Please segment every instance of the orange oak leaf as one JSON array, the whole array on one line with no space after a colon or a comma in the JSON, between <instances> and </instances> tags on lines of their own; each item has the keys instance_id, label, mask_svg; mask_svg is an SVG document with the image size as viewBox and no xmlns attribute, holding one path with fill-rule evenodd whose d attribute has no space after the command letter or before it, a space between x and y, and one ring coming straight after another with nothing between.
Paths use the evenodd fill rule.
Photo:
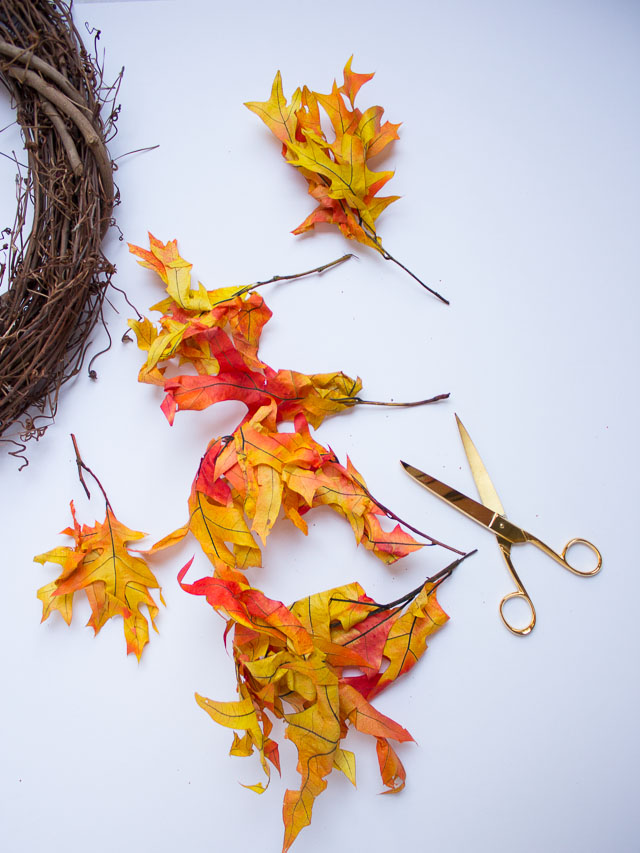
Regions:
<instances>
[{"instance_id":1,"label":"orange oak leaf","mask_svg":"<svg viewBox=\"0 0 640 853\"><path fill-rule=\"evenodd\" d=\"M305 87L296 89L289 104L283 91L280 71L276 73L269 100L262 102L246 102L245 106L261 118L282 145L282 156L307 180L309 193L318 205L292 233L301 234L322 223L334 224L347 237L375 249L387 260L393 261L445 304L446 299L418 278L385 249L376 230L377 217L399 196L380 196L379 192L393 176L393 171L375 171L370 168L370 162L398 137L399 124L383 121L383 107L373 106L362 112L355 105L355 100L362 86L375 75L359 74L351 70L352 56L345 65L342 86L334 81L330 94L322 94ZM325 133L321 109L331 126L331 137Z\"/></svg>"},{"instance_id":2,"label":"orange oak leaf","mask_svg":"<svg viewBox=\"0 0 640 853\"><path fill-rule=\"evenodd\" d=\"M398 792L404 788L406 780L406 773L402 764L396 753L389 743L387 739L380 736L377 740L376 749L382 781L389 790L382 792L386 794Z\"/></svg>"},{"instance_id":3,"label":"orange oak leaf","mask_svg":"<svg viewBox=\"0 0 640 853\"><path fill-rule=\"evenodd\" d=\"M145 534L130 529L119 522L108 504L104 521L92 527L78 524L73 503L70 503L74 526L62 532L74 538L74 547L59 547L35 557L34 561L44 564L48 562L56 563L63 568L58 578L40 589L37 594L43 604L42 622L56 609L69 625L72 617L73 594L84 590L92 611L88 624L98 633L107 620L117 615L122 616L128 653L134 653L139 660L143 650L149 639L149 625L140 607L146 606L153 627L157 630L155 623L158 608L149 590L158 588L160 601L164 603L157 580L144 560L130 552L128 543L143 538Z\"/></svg>"},{"instance_id":4,"label":"orange oak leaf","mask_svg":"<svg viewBox=\"0 0 640 853\"><path fill-rule=\"evenodd\" d=\"M336 510L348 520L353 530L357 542L370 550L386 563L391 563L423 546L398 525L390 532L384 530L377 519L385 513L370 497L363 479L348 459L346 469L334 457L326 460L317 476L318 486L313 499L313 506L326 505Z\"/></svg>"},{"instance_id":5,"label":"orange oak leaf","mask_svg":"<svg viewBox=\"0 0 640 853\"><path fill-rule=\"evenodd\" d=\"M275 400L278 405L278 421L292 421L297 414L304 414L315 428L329 415L337 413L356 404L356 396L361 387L360 379L354 380L340 372L332 374L306 375L291 371L273 371L266 367L262 372L252 371L245 367L234 367L219 356L218 361L221 368L217 374L197 375L182 375L165 380L164 387L167 393L162 408L171 424L178 410L204 410L215 403L228 400L236 400L247 404L249 419L260 408Z\"/></svg>"}]
</instances>

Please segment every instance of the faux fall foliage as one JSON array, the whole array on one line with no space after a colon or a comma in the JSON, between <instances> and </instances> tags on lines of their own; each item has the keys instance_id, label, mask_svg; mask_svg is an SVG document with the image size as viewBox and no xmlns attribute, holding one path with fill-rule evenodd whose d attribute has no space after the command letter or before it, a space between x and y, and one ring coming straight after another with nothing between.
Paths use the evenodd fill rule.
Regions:
<instances>
[{"instance_id":1,"label":"faux fall foliage","mask_svg":"<svg viewBox=\"0 0 640 853\"><path fill-rule=\"evenodd\" d=\"M264 102L248 102L244 105L257 114L282 144L282 155L307 181L309 194L318 202L317 207L292 233L301 235L321 223L335 224L346 237L373 248L387 260L393 261L439 299L448 304L448 300L425 283L386 250L376 230L378 216L400 196L382 196L378 194L393 176L393 171L376 171L371 168L371 162L397 138L400 125L382 121L384 110L379 106L371 106L363 112L355 106L355 100L362 86L375 75L352 72L350 58L344 68L342 85L338 86L335 80L329 95L313 91L306 86L296 89L289 103L284 95L280 70L276 74L269 99ZM324 129L329 124L334 138L329 139Z\"/></svg>"},{"instance_id":2,"label":"faux fall foliage","mask_svg":"<svg viewBox=\"0 0 640 853\"><path fill-rule=\"evenodd\" d=\"M163 313L157 326L146 319L129 322L147 359L140 372L140 381L161 386L166 394L161 407L171 424L179 410L202 410L221 400L241 400L248 412L232 434L212 439L201 461L192 486L186 523L157 543L151 553L170 546L192 533L213 565L213 576L186 583L188 563L178 577L184 590L201 596L228 621L225 636L231 634L240 698L234 702L219 702L196 695L197 702L216 721L235 730L231 754L248 755L256 750L268 779L270 762L279 770L278 746L270 737L272 723L269 714L286 721L286 735L298 747L300 788L286 792L283 809L286 851L302 828L310 822L313 800L326 786L326 777L335 766L355 782L355 758L340 745L350 725L375 737L381 775L388 792L403 788L405 771L389 740L411 740L408 731L375 710L369 700L413 666L426 649L426 640L447 618L437 603L436 588L457 563L397 602L380 606L368 598L358 583L314 595L289 607L262 594L247 578L245 571L262 564L261 547L281 513L306 534L305 514L320 505L332 507L350 523L357 541L388 565L423 546L399 525L386 531L380 523L381 516L395 516L374 500L350 460L343 466L331 450L319 444L310 432L326 418L360 403L361 380L339 372L309 375L290 370L274 370L258 355L260 336L271 314L256 286L210 290L191 284L191 265L180 257L175 241L164 244L150 235L150 250L130 246L143 265L155 271L164 282L168 296L154 307ZM344 667L361 669L358 677L345 677ZM293 431L279 431L282 422L293 423ZM263 783L248 786L260 793Z\"/></svg>"},{"instance_id":3,"label":"faux fall foliage","mask_svg":"<svg viewBox=\"0 0 640 853\"><path fill-rule=\"evenodd\" d=\"M307 597L287 608L246 584L217 577L203 579L183 586L188 592L205 596L210 605L228 616L228 628L234 626L233 650L240 698L232 702L217 702L196 694L197 703L217 722L235 730L230 754L244 756L257 752L268 781L270 774L268 761L280 770L278 746L270 737L272 726L269 714L286 722L286 737L296 745L301 783L298 790L286 790L282 812L285 828L283 851L287 851L302 828L310 823L314 800L326 787L326 777L336 767L356 785L355 755L341 745L351 726L375 739L380 772L387 793L400 791L405 785L405 769L390 741L403 742L414 740L407 730L374 708L369 700L412 667L426 650L426 640L449 619L436 601L436 588L451 572L458 561L398 603L380 606L370 599L359 584L354 583ZM345 675L347 670L361 669L360 676ZM262 794L263 783L247 786ZM180 574L181 583L188 566Z\"/></svg>"},{"instance_id":4,"label":"faux fall foliage","mask_svg":"<svg viewBox=\"0 0 640 853\"><path fill-rule=\"evenodd\" d=\"M146 534L128 528L117 519L102 485L94 473L82 460L75 437L72 435L79 477L89 498L90 493L83 476L83 470L91 475L102 492L106 506L104 523L96 522L93 527L78 522L73 501L70 506L74 525L61 532L73 538L74 547L60 546L34 558L35 562L59 564L63 569L58 577L37 591L43 606L42 621L46 621L53 611L58 611L67 623L71 623L74 594L84 591L91 608L89 623L96 635L106 622L114 616L122 616L128 654L134 653L139 661L143 650L149 640L149 624L141 608L145 606L153 627L157 632L155 623L158 607L149 590L157 589L160 601L164 604L159 584L147 563L138 552L132 552L129 543L142 539Z\"/></svg>"},{"instance_id":5,"label":"faux fall foliage","mask_svg":"<svg viewBox=\"0 0 640 853\"><path fill-rule=\"evenodd\" d=\"M271 736L274 717L285 722L285 736L297 746L300 787L285 792L283 852L288 850L302 828L310 823L315 798L326 788L328 774L336 767L355 785L355 755L342 744L350 726L373 737L386 794L403 789L406 774L393 744L413 740L407 730L372 707L374 697L413 667L426 650L427 640L448 618L437 601L436 589L466 555L450 547L460 558L413 590L392 603L377 604L357 582L312 595L288 606L265 595L248 580L246 572L262 563L261 548L279 517L287 517L300 532L307 533L306 513L321 505L331 507L348 521L357 541L388 565L423 546L399 524L387 531L380 518L398 518L374 499L349 459L343 464L311 434L326 418L362 403L362 381L340 372L307 375L290 369L273 369L259 357L260 336L272 313L256 289L269 282L306 275L280 276L244 287L207 290L202 284L192 287L191 265L180 256L176 241L163 243L150 235L150 249L129 246L143 265L155 271L166 285L166 297L153 308L162 313L157 325L144 318L129 322L146 357L139 380L163 388L162 410L171 425L180 410L204 410L225 399L243 402L248 410L232 434L212 439L196 472L188 502L186 522L142 555L130 546L145 535L119 522L99 481L81 459L74 437L79 476L88 494L82 471L92 474L106 501L105 522L81 526L71 503L73 526L63 530L74 542L36 557L35 561L60 565L60 575L38 591L45 621L55 609L70 624L74 595L84 590L92 610L89 624L97 633L112 616L122 616L128 651L139 659L150 635L145 607L154 629L158 607L151 592L160 588L144 557L175 544L191 532L212 564L212 575L189 583L184 579L192 560L177 575L183 590L203 597L226 621L225 639L231 637L239 699L222 703L196 694L196 701L215 721L234 730L231 755L247 756L257 752L268 783L271 765L280 770L279 746ZM354 104L360 89L374 75L354 73L348 60L342 82L325 95L302 87L287 104L278 71L268 101L247 103L282 143L282 156L304 176L318 207L293 231L298 235L326 222L402 267L431 293L446 302L385 249L376 230L378 217L397 197L379 195L394 172L373 170L371 162L398 138L398 125L382 120L383 108L374 105L362 112ZM449 395L440 395L408 405L430 403ZM262 794L264 782L246 786ZM321 272L346 258L308 272ZM327 137L323 125L332 127L333 139ZM444 544L426 536L427 544Z\"/></svg>"},{"instance_id":6,"label":"faux fall foliage","mask_svg":"<svg viewBox=\"0 0 640 853\"><path fill-rule=\"evenodd\" d=\"M153 307L163 312L158 329L147 319L129 321L147 358L139 374L140 381L162 386L166 394L161 407L171 424L180 410L202 410L224 399L244 402L248 411L232 435L214 438L203 457L192 486L187 523L156 544L152 552L171 545L192 531L218 572L233 572L260 565L261 554L256 535L264 542L281 510L305 534L307 529L304 515L315 506L328 505L347 518L358 541L388 564L422 546L398 525L391 531L384 531L378 517L387 514L371 497L363 480L348 459L344 467L331 451L318 443L311 435L310 426L317 428L328 415L336 414L364 402L358 395L363 383L341 372L307 375L291 370L274 370L261 360L258 353L260 335L271 314L261 295L250 288L226 288L208 291L200 283L197 290L191 288L191 265L179 256L175 240L164 245L150 234L150 250L130 246L143 265L156 271L166 286L168 297ZM197 371L166 376L168 364L191 367ZM278 425L293 421L293 432L279 432ZM418 405L447 396L439 395Z\"/></svg>"},{"instance_id":7,"label":"faux fall foliage","mask_svg":"<svg viewBox=\"0 0 640 853\"><path fill-rule=\"evenodd\" d=\"M155 271L165 284L167 296L153 308L162 312L157 326L146 318L129 321L146 356L139 380L162 388L165 395L161 407L170 424L180 410L203 410L224 399L244 402L247 412L232 434L212 439L202 459L191 488L186 523L156 543L145 555L151 555L193 533L212 565L213 575L189 583L184 580L192 561L179 572L180 585L189 593L200 595L228 622L224 637L231 636L238 683L239 700L221 703L196 694L197 703L216 721L235 730L231 753L238 756L257 752L268 780L270 763L279 770L278 745L271 737L272 715L286 722L286 736L297 746L300 789L286 791L283 808L285 852L310 819L314 799L326 786L326 777L335 766L355 784L355 757L341 744L350 726L374 736L382 780L389 793L403 788L406 773L391 743L412 740L407 730L374 709L369 700L413 666L426 650L426 639L448 619L437 602L436 589L459 560L398 601L383 606L372 601L357 583L314 595L288 606L266 596L249 581L245 572L262 564L261 548L281 513L306 534L306 514L317 506L330 506L349 522L357 542L388 564L424 546L397 524L387 531L380 522L382 516L399 519L371 496L362 477L347 458L345 466L311 434L325 418L362 403L361 380L339 372L309 375L270 367L259 356L259 340L271 313L257 289L267 281L240 288L205 289L203 285L192 286L191 265L179 255L176 240L165 244L150 235L150 249L129 247L143 265ZM139 607L145 604L153 625L158 609L149 591L159 586L141 555L131 553L129 543L144 536L119 524L96 476L82 461L76 447L79 475L86 469L97 481L107 503L105 522L91 527L78 524L73 508L74 526L63 531L74 539L74 546L57 548L35 559L61 564L61 575L39 591L45 620L54 609L70 622L73 594L84 589L93 610L89 623L97 632L111 616L123 616L128 651L140 655L148 639L148 624ZM278 429L284 421L293 424L290 432ZM345 668L360 670L359 676L345 675ZM261 794L264 783L247 786ZM418 405L447 397L441 394ZM441 544L427 536L428 544Z\"/></svg>"}]
</instances>

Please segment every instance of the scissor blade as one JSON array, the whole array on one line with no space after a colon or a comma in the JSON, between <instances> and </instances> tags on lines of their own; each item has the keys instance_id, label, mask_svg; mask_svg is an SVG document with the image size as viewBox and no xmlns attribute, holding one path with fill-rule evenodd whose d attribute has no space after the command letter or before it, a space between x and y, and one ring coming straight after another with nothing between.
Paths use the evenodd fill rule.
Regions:
<instances>
[{"instance_id":1,"label":"scissor blade","mask_svg":"<svg viewBox=\"0 0 640 853\"><path fill-rule=\"evenodd\" d=\"M477 450L464 426L456 414L456 420L463 445L480 498L484 505L500 515L504 516L505 512L499 497Z\"/></svg>"},{"instance_id":2,"label":"scissor blade","mask_svg":"<svg viewBox=\"0 0 640 853\"><path fill-rule=\"evenodd\" d=\"M417 468L401 460L401 463L409 475L430 491L472 519L486 528L490 528L492 521L496 518L493 510L436 479Z\"/></svg>"}]
</instances>

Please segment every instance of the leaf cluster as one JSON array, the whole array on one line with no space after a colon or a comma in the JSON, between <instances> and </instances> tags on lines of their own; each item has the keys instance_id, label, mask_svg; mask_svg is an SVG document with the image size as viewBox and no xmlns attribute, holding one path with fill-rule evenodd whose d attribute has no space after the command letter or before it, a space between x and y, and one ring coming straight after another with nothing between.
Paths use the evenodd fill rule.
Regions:
<instances>
[{"instance_id":1,"label":"leaf cluster","mask_svg":"<svg viewBox=\"0 0 640 853\"><path fill-rule=\"evenodd\" d=\"M164 244L150 235L150 250L130 246L143 265L155 271L166 285L167 297L154 307L162 312L158 327L146 319L129 322L146 357L139 379L164 388L163 411L171 423L179 409L202 410L221 400L241 400L248 410L232 434L213 439L201 460L189 497L187 522L154 545L150 553L172 546L191 532L213 565L213 575L188 583L183 580L191 562L178 575L182 586L189 593L205 596L209 604L227 620L227 634L232 635L239 699L221 703L196 694L197 703L216 721L235 730L231 753L238 756L257 752L268 779L270 763L279 770L278 746L271 737L273 715L286 723L286 736L297 745L301 788L286 791L283 810L286 851L302 827L310 822L314 798L326 787L326 778L335 766L355 782L355 757L341 745L350 725L375 737L381 776L389 792L404 787L405 771L389 740L411 741L408 731L374 709L369 700L413 666L426 649L426 638L447 620L435 597L436 583L427 583L391 606L376 605L357 583L314 595L289 607L264 595L247 580L244 571L262 564L261 547L281 514L306 534L305 513L317 506L330 506L348 521L358 542L388 564L423 546L400 526L384 531L379 518L391 512L375 502L350 460L343 466L330 449L323 446L310 434L329 415L340 413L360 401L361 381L339 373L308 375L270 368L258 354L261 333L272 314L254 286L210 290L191 284L191 265L180 257L175 241ZM348 91L353 98L363 80L345 70ZM293 422L292 431L278 429L283 421ZM358 676L344 675L347 667L361 670ZM380 112L368 117L378 127ZM263 783L247 786L261 794Z\"/></svg>"},{"instance_id":2,"label":"leaf cluster","mask_svg":"<svg viewBox=\"0 0 640 853\"><path fill-rule=\"evenodd\" d=\"M378 217L398 196L378 196L381 190L394 175L393 170L375 171L370 163L399 137L397 132L400 125L382 121L384 110L379 106L371 106L363 112L354 105L359 89L375 75L354 73L351 68L352 56L345 65L342 86L335 81L329 94L312 91L306 86L296 89L289 103L284 95L280 70L276 73L269 99L263 102L248 102L244 105L261 118L282 145L282 155L307 181L308 191L318 205L292 233L302 234L323 223L335 225L348 238L375 249L386 260L393 262L442 302L449 304L448 299L423 281L384 247L376 230Z\"/></svg>"},{"instance_id":3,"label":"leaf cluster","mask_svg":"<svg viewBox=\"0 0 640 853\"><path fill-rule=\"evenodd\" d=\"M258 346L262 331L272 314L261 295L254 291L261 284L240 288L227 287L208 291L199 282L196 290L191 287L191 265L179 256L175 239L165 244L150 235L150 250L129 246L142 265L155 271L165 284L168 296L151 309L163 311L158 330L147 318L129 321L141 348L148 354L139 376L140 381L162 386L167 393L161 407L171 424L178 410L202 410L219 401L236 400L245 403L248 409L247 418L253 417L258 409L272 402L276 403L276 422L291 421L300 413L316 428L328 416L355 405L362 382L340 373L307 375L291 370L273 370L258 357ZM193 371L169 377L165 375L169 363L182 367L189 364Z\"/></svg>"},{"instance_id":4,"label":"leaf cluster","mask_svg":"<svg viewBox=\"0 0 640 853\"><path fill-rule=\"evenodd\" d=\"M329 415L339 413L356 404L362 384L341 372L309 375L289 370L274 370L262 361L258 352L260 335L271 314L262 297L250 288L206 290L201 283L191 288L191 266L179 256L175 240L164 245L150 234L150 251L132 245L131 249L143 265L156 271L166 286L168 297L154 307L164 312L157 328L147 319L129 322L148 357L140 372L140 381L161 385L167 393L161 406L171 423L179 409L203 409L223 399L245 402L248 411L232 435L213 439L205 453L191 489L188 522L155 545L154 551L173 545L191 531L218 572L260 566L262 556L253 534L264 542L281 511L300 531L308 532L303 516L313 507L324 505L333 508L349 521L358 541L388 563L422 546L398 526L392 531L384 531L378 519L384 513L367 494L363 480L348 460L346 467L312 437L309 426L316 427ZM167 377L168 366L177 363L179 368L189 364L196 372ZM279 432L278 425L285 421L293 422L293 432Z\"/></svg>"},{"instance_id":5,"label":"leaf cluster","mask_svg":"<svg viewBox=\"0 0 640 853\"><path fill-rule=\"evenodd\" d=\"M260 117L282 144L282 156L307 179L309 193L318 203L317 207L292 233L300 234L312 229L319 223L335 224L346 237L372 247L386 256L376 232L376 221L384 209L399 197L395 196L378 197L378 193L393 176L393 171L373 171L369 162L398 137L397 131L400 125L382 121L383 107L372 106L362 112L353 104L361 87L375 75L352 72L350 58L344 67L342 86L338 86L335 80L329 95L313 91L306 86L296 89L288 104L283 92L281 74L277 72L268 101L245 103L249 109ZM324 116L332 128L333 138L328 138L323 127Z\"/></svg>"},{"instance_id":6,"label":"leaf cluster","mask_svg":"<svg viewBox=\"0 0 640 853\"><path fill-rule=\"evenodd\" d=\"M254 286L208 290L200 283L192 287L191 265L180 256L176 241L163 243L150 235L150 249L130 246L142 265L156 271L166 288L166 297L153 308L162 312L157 326L145 318L129 321L146 356L138 379L164 389L162 409L171 424L179 410L203 410L222 400L242 401L248 410L232 434L213 439L202 458L190 491L187 522L155 544L147 554L172 546L191 532L212 564L213 574L190 583L183 581L191 560L177 576L184 591L201 596L227 621L226 633L232 636L239 700L221 703L196 695L197 702L216 721L235 730L231 754L249 755L256 750L268 779L270 763L279 770L278 744L271 738L272 716L284 720L287 737L297 745L301 788L287 791L284 798L285 852L310 819L315 798L326 786L326 778L335 766L355 784L355 757L341 745L350 725L375 738L382 780L389 792L404 787L405 769L390 742L413 740L406 730L374 709L369 701L417 662L426 649L426 638L447 620L434 595L436 586L449 574L448 570L392 604L376 605L356 583L311 596L290 606L266 596L248 581L245 571L262 564L261 548L281 514L307 534L306 513L318 506L330 506L350 524L357 542L388 564L423 546L399 525L385 531L379 517L396 517L375 500L348 458L345 466L311 434L327 416L341 413L360 402L361 381L340 372L307 375L290 370L274 370L259 357L260 336L272 314ZM84 589L93 609L90 623L97 632L110 616L123 615L128 650L139 656L148 639L148 625L139 608L146 604L153 624L157 609L149 590L159 586L144 561L127 550L127 543L143 536L117 522L101 483L81 459L74 439L79 475L86 469L98 483L108 505L104 524L91 528L77 524L63 532L74 537L74 547L57 548L35 559L61 564L61 576L40 590L44 619L56 608L69 623L73 593ZM293 425L287 432L279 428L284 421ZM355 676L344 673L355 666L360 672ZM260 793L264 784L247 786Z\"/></svg>"},{"instance_id":7,"label":"leaf cluster","mask_svg":"<svg viewBox=\"0 0 640 853\"><path fill-rule=\"evenodd\" d=\"M295 744L298 754L299 790L286 790L283 807L284 833L283 852L289 849L300 830L310 823L314 800L327 786L326 778L335 767L356 785L355 754L341 746L350 726L375 738L380 774L387 793L400 791L405 785L405 769L390 741L403 742L414 740L407 730L374 708L369 700L416 664L426 649L428 638L449 619L436 601L436 587L440 581L424 583L405 606L377 605L356 582L304 598L288 608L245 583L224 577L203 578L190 585L182 581L189 565L180 572L180 582L187 592L205 596L210 605L228 617L228 631L234 626L233 647L240 699L222 703L196 694L197 703L217 722L235 730L230 754L244 757L257 752L268 781L270 776L269 761L280 771L278 746L270 736L273 727L269 714L286 722L286 737ZM266 789L262 783L247 786L260 794ZM361 670L360 676L344 675L355 667Z\"/></svg>"},{"instance_id":8,"label":"leaf cluster","mask_svg":"<svg viewBox=\"0 0 640 853\"><path fill-rule=\"evenodd\" d=\"M415 664L426 648L426 638L447 621L435 598L436 583L427 583L391 606L376 605L357 583L314 595L289 607L264 595L248 581L244 571L262 564L261 547L281 514L306 534L305 514L316 506L330 506L348 521L358 542L388 564L423 546L398 524L391 532L382 528L380 516L395 515L374 500L350 460L343 466L329 448L323 446L310 434L327 416L340 413L359 402L360 381L341 372L309 375L289 370L273 370L259 355L260 336L272 313L256 290L262 283L240 288L207 289L200 283L192 287L191 265L180 256L175 240L165 244L150 235L150 250L129 246L142 265L156 271L166 287L167 297L153 307L163 313L156 326L147 319L129 321L146 356L139 380L164 388L163 410L171 423L179 410L202 410L224 399L243 402L248 410L232 434L212 439L199 465L189 497L187 522L154 545L150 553L172 546L191 532L213 565L213 576L184 583L191 561L179 573L180 584L189 593L201 595L227 620L227 633L232 635L239 699L232 702L216 702L196 694L197 702L214 720L235 730L231 754L248 755L256 750L268 778L270 763L279 770L278 746L271 737L273 715L286 723L286 736L298 747L300 789L286 791L283 810L286 851L302 827L310 822L314 798L326 787L326 777L335 766L355 782L355 758L341 744L350 725L375 737L382 780L390 792L404 787L405 771L390 742L412 740L407 730L375 710L369 700ZM345 70L345 91L353 98L364 79ZM379 130L380 111L375 110L357 126L371 125ZM305 91L305 104L320 102L320 96ZM359 676L344 675L345 668L359 667ZM285 420L294 424L289 432L278 429ZM263 783L247 786L260 793ZM384 130L389 142L396 130Z\"/></svg>"}]
</instances>

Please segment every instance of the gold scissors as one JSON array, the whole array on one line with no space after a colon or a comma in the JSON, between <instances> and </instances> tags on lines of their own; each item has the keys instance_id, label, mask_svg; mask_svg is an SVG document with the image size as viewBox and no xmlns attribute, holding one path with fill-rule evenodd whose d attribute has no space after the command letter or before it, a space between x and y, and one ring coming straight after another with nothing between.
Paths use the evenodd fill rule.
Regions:
<instances>
[{"instance_id":1,"label":"gold scissors","mask_svg":"<svg viewBox=\"0 0 640 853\"><path fill-rule=\"evenodd\" d=\"M598 573L602 565L602 555L590 541L580 538L571 539L565 546L561 553L557 553L536 537L507 520L503 507L479 454L462 423L456 414L456 420L465 451L482 504L478 502L403 461L401 463L409 475L430 491L463 513L495 534L503 556L517 589L502 598L499 609L501 617L507 628L515 634L526 635L532 631L536 622L535 608L511 561L511 547L515 544L532 544L573 574L588 578ZM590 570L581 570L571 565L565 557L572 546L579 543L585 545L597 556L597 565ZM505 603L513 599L523 599L530 609L531 619L524 628L517 628L507 620L504 610Z\"/></svg>"}]
</instances>

